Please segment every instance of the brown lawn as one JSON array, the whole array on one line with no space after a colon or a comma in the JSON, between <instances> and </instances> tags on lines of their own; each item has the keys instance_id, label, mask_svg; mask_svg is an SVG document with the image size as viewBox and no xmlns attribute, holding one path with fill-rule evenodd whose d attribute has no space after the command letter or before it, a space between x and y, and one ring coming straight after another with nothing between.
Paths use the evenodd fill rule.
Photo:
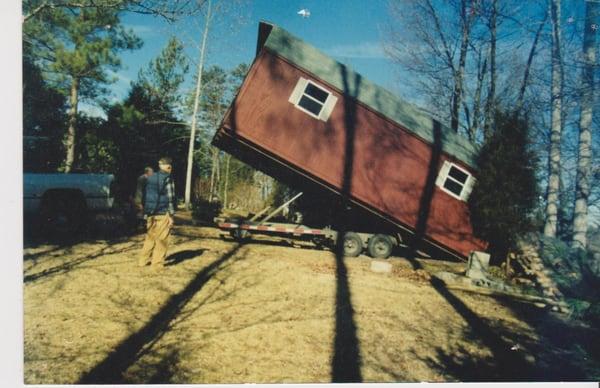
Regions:
<instances>
[{"instance_id":1,"label":"brown lawn","mask_svg":"<svg viewBox=\"0 0 600 388\"><path fill-rule=\"evenodd\" d=\"M343 381L347 379L364 382L511 380L599 380L598 331L532 306L463 291L451 291L431 280L426 271L447 270L458 272L464 269L462 263L392 258L393 272L386 274L371 272L369 257L347 258L339 263L331 252L315 250L309 243L293 247L272 238L242 245L220 238L218 229L179 223L171 239L169 265L161 274L135 265L143 235L117 240L89 240L66 246L28 243L24 252L24 378L26 384L116 383L291 383Z\"/></svg>"}]
</instances>

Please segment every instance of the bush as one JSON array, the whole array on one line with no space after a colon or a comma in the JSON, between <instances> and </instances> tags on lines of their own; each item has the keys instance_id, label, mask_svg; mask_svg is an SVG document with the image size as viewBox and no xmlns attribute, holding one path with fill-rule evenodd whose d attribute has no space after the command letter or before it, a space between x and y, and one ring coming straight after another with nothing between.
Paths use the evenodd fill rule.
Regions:
<instances>
[{"instance_id":1,"label":"bush","mask_svg":"<svg viewBox=\"0 0 600 388\"><path fill-rule=\"evenodd\" d=\"M492 255L492 262L497 263L504 259L509 251L515 249L518 236L534 230L534 211L537 205L538 191L535 174L537 160L530 146L527 120L516 115L498 112L495 119L496 125L495 132L481 148L476 161L478 166L477 182L469 201L472 225L476 235L490 243L489 251Z\"/></svg>"},{"instance_id":2,"label":"bush","mask_svg":"<svg viewBox=\"0 0 600 388\"><path fill-rule=\"evenodd\" d=\"M592 250L584 250L580 248L572 248L566 243L557 238L552 238L539 234L539 255L544 265L545 269L549 271L549 275L565 297L565 302L569 305L573 318L582 319L600 328L600 275L597 270L597 264Z\"/></svg>"},{"instance_id":3,"label":"bush","mask_svg":"<svg viewBox=\"0 0 600 388\"><path fill-rule=\"evenodd\" d=\"M583 314L583 319L591 323L594 327L599 328L600 328L600 301L595 301Z\"/></svg>"},{"instance_id":4,"label":"bush","mask_svg":"<svg viewBox=\"0 0 600 388\"><path fill-rule=\"evenodd\" d=\"M592 253L579 248L572 248L566 243L558 239L540 235L540 248L539 253L546 269L551 270L551 276L563 294L567 297L586 300L591 302L600 298L600 278L595 272L593 268L594 259Z\"/></svg>"}]
</instances>

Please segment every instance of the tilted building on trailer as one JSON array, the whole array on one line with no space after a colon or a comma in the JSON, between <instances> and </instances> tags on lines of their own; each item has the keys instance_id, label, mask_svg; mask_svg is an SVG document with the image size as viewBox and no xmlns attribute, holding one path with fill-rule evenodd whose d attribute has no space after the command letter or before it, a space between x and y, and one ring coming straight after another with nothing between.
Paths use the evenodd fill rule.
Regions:
<instances>
[{"instance_id":1,"label":"tilted building on trailer","mask_svg":"<svg viewBox=\"0 0 600 388\"><path fill-rule=\"evenodd\" d=\"M455 255L466 257L472 250L484 250L488 244L474 236L467 203L474 183L476 147L465 138L446 127L423 111L373 83L276 25L261 21L259 27L257 55L236 97L229 108L213 140L214 144L249 164L295 187L317 186L347 197L351 203L361 207L402 231L418 234L424 240Z\"/></svg>"}]
</instances>

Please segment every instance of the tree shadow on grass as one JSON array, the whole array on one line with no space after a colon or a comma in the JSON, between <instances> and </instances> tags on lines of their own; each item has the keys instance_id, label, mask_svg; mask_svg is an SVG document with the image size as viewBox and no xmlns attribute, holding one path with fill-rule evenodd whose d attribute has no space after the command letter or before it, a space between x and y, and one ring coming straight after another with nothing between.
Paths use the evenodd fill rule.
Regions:
<instances>
[{"instance_id":1,"label":"tree shadow on grass","mask_svg":"<svg viewBox=\"0 0 600 388\"><path fill-rule=\"evenodd\" d=\"M356 102L352 99L359 94L361 79L357 73L352 81L348 79L349 74L345 66L339 66L344 87L344 119L345 135L344 166L341 193L341 202L338 214L340 222L335 248L336 270L336 294L334 354L332 361L332 383L362 382L361 365L361 358L351 294L346 266L344 262L344 237L348 229L348 215L346 211L350 204L353 170L356 124ZM354 91L350 90L351 81L354 85Z\"/></svg>"},{"instance_id":2,"label":"tree shadow on grass","mask_svg":"<svg viewBox=\"0 0 600 388\"><path fill-rule=\"evenodd\" d=\"M449 290L441 280L432 277L429 281L434 290L447 301L450 306L468 323L468 328L462 336L472 342L480 344L485 347L491 352L492 356L485 360L474 358L464 351L465 356L461 356L461 352L454 350L448 351L442 348L437 349L438 368L446 374L452 376L461 381L490 381L494 380L515 381L534 381L540 376L525 353L513 350L515 345L526 341L526 337L517 338L518 335L510 330L504 330L500 327L496 327L486 319L481 317L473 311L454 293ZM423 268L415 259L410 260L415 270Z\"/></svg>"},{"instance_id":3,"label":"tree shadow on grass","mask_svg":"<svg viewBox=\"0 0 600 388\"><path fill-rule=\"evenodd\" d=\"M123 373L143 355L146 346L155 342L169 330L171 324L179 315L182 310L190 301L218 271L220 267L232 258L238 251L241 246L238 245L206 267L195 276L181 292L170 297L160 310L139 330L117 345L113 351L94 367L83 374L78 382L80 384L111 384L128 383Z\"/></svg>"},{"instance_id":4,"label":"tree shadow on grass","mask_svg":"<svg viewBox=\"0 0 600 388\"><path fill-rule=\"evenodd\" d=\"M200 378L197 366L189 361L203 352L204 342L211 338L225 333L229 334L265 324L291 321L280 318L289 311L275 302L283 302L281 295L276 295L268 300L254 301L244 300L233 305L221 306L216 310L210 306L233 299L238 292L244 292L272 279L253 272L252 267L233 267L234 261L221 265L211 278L212 286L202 288L202 297L196 298L185 306L170 323L168 332L160 332L138 352L135 361L122 374L121 383L134 384L150 384L189 383ZM220 323L212 322L208 325L194 325L194 318L199 315L221 313L229 309L234 311L243 306L254 306L260 317L255 320L239 319L233 311L231 315L226 315ZM189 339L190 324L194 331L202 333L200 343L198 338ZM129 303L128 299L114 302L125 308ZM226 383L230 375L223 375L222 379L215 383ZM278 305L278 309L272 312L265 304L269 306ZM244 276L244 268L250 272ZM168 338L163 338L163 334L168 334ZM128 324L130 320L119 323ZM203 312L199 312L203 308L208 308Z\"/></svg>"},{"instance_id":5,"label":"tree shadow on grass","mask_svg":"<svg viewBox=\"0 0 600 388\"><path fill-rule=\"evenodd\" d=\"M148 384L161 384L170 383L173 377L177 372L177 365L179 364L180 356L180 351L177 349L171 349L166 356L161 359L157 366L155 366L155 371L148 381Z\"/></svg>"},{"instance_id":6,"label":"tree shadow on grass","mask_svg":"<svg viewBox=\"0 0 600 388\"><path fill-rule=\"evenodd\" d=\"M35 273L25 274L23 280L24 283L28 283L58 275L64 274L69 272L84 264L106 255L126 253L137 248L137 244L132 243L127 246L116 250L110 245L104 247L90 254L84 254L64 262L61 264L43 270ZM30 258L30 260L35 260L34 258ZM69 256L69 252L65 255Z\"/></svg>"},{"instance_id":7,"label":"tree shadow on grass","mask_svg":"<svg viewBox=\"0 0 600 388\"><path fill-rule=\"evenodd\" d=\"M582 366L574 354L564 350L575 339L568 334L564 334L567 328L553 325L552 332L554 336L568 338L569 343L561 344L554 342L534 326L531 332L525 333L513 327L507 321L495 321L485 318L479 318L481 324L476 327L467 327L461 337L472 340L475 345L481 344L491 350L491 355L477 356L461 345L448 349L436 348L436 356L422 360L432 368L441 372L447 379L463 381L567 381L598 380L598 375L590 376ZM527 315L540 317L545 321L551 322L556 320L540 309L517 302L515 308L528 310ZM584 333L589 343L591 338L597 338L597 334L588 331ZM483 327L488 328L482 333L476 332ZM489 345L491 339L496 342L496 346Z\"/></svg>"},{"instance_id":8,"label":"tree shadow on grass","mask_svg":"<svg viewBox=\"0 0 600 388\"><path fill-rule=\"evenodd\" d=\"M79 247L56 247L34 254L24 255L24 261L33 263L24 272L23 283L29 283L48 279L54 276L67 274L75 270L88 266L90 262L105 256L123 254L137 251L140 247L140 243L126 238L120 238L114 240L96 241L95 242L104 246L95 249L89 253L83 253L77 254ZM61 263L34 273L38 266L38 261L47 258L46 256L56 259L60 259ZM192 240L192 238L186 238L180 242L186 242ZM174 258L178 260L175 264L181 261L181 257L177 256ZM195 254L199 256L202 252ZM94 241L90 241L91 245Z\"/></svg>"},{"instance_id":9,"label":"tree shadow on grass","mask_svg":"<svg viewBox=\"0 0 600 388\"><path fill-rule=\"evenodd\" d=\"M588 326L571 318L545 309L536 308L530 305L518 303L507 298L497 298L499 302L511 310L519 320L527 323L535 332L537 339L530 346L537 358L536 367L540 381L596 381L600 379L600 342L593 340L600 336L600 329Z\"/></svg>"}]
</instances>

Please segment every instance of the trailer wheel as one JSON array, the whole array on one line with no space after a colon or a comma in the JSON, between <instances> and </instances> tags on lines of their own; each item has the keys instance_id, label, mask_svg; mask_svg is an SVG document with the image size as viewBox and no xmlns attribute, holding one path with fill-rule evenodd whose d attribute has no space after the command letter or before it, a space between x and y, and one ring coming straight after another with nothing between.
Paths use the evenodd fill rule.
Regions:
<instances>
[{"instance_id":1,"label":"trailer wheel","mask_svg":"<svg viewBox=\"0 0 600 388\"><path fill-rule=\"evenodd\" d=\"M230 231L231 238L232 237L239 242L243 242L243 241L248 239L250 234L247 230L238 229L234 229Z\"/></svg>"},{"instance_id":2,"label":"trailer wheel","mask_svg":"<svg viewBox=\"0 0 600 388\"><path fill-rule=\"evenodd\" d=\"M392 240L389 236L381 234L377 234L372 236L369 240L367 249L370 256L374 258L386 259L391 255L393 248L394 244Z\"/></svg>"},{"instance_id":3,"label":"trailer wheel","mask_svg":"<svg viewBox=\"0 0 600 388\"><path fill-rule=\"evenodd\" d=\"M363 246L362 241L358 234L352 232L348 232L344 235L343 246L343 252L345 256L351 257L355 257L359 255L363 250Z\"/></svg>"},{"instance_id":4,"label":"trailer wheel","mask_svg":"<svg viewBox=\"0 0 600 388\"><path fill-rule=\"evenodd\" d=\"M318 237L314 237L312 240L313 243L318 250L323 250L327 245L328 247L328 240L320 236Z\"/></svg>"}]
</instances>

